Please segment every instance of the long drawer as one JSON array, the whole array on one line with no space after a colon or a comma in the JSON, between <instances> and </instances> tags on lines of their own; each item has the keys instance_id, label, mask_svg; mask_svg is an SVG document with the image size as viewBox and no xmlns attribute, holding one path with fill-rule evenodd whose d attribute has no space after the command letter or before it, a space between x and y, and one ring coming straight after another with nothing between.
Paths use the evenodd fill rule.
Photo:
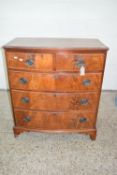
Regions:
<instances>
[{"instance_id":1,"label":"long drawer","mask_svg":"<svg viewBox=\"0 0 117 175\"><path fill-rule=\"evenodd\" d=\"M47 91L62 91L69 92L82 90L86 90L95 91L100 90L101 87L102 73L86 73L85 76L81 76L77 73L36 73L32 72L14 71L9 71L9 73L10 85L12 89L30 90Z\"/></svg>"},{"instance_id":2,"label":"long drawer","mask_svg":"<svg viewBox=\"0 0 117 175\"><path fill-rule=\"evenodd\" d=\"M31 111L15 109L14 111L15 113L16 126L28 128L32 128L51 129L79 129L81 130L86 129L90 129L95 127L96 116L95 112L92 111L88 112L51 112L33 111Z\"/></svg>"},{"instance_id":3,"label":"long drawer","mask_svg":"<svg viewBox=\"0 0 117 175\"><path fill-rule=\"evenodd\" d=\"M47 110L54 111L61 110L59 111L66 110L96 110L97 108L98 101L99 97L99 94L97 93L59 93L48 93L36 92L24 91L12 90L12 94L13 106L19 108L29 109L38 110Z\"/></svg>"},{"instance_id":4,"label":"long drawer","mask_svg":"<svg viewBox=\"0 0 117 175\"><path fill-rule=\"evenodd\" d=\"M104 67L105 57L104 59L104 54L102 53L58 53L56 56L56 70L63 71L75 71L79 72L81 66L83 65L85 68L86 72L93 72L102 71Z\"/></svg>"}]
</instances>

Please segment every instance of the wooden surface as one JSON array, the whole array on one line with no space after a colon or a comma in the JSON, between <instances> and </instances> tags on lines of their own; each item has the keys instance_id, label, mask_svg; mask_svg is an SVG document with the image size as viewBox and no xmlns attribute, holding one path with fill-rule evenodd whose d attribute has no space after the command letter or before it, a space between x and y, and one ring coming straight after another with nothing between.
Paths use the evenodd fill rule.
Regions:
<instances>
[{"instance_id":1,"label":"wooden surface","mask_svg":"<svg viewBox=\"0 0 117 175\"><path fill-rule=\"evenodd\" d=\"M6 56L8 60L8 67L12 69L28 70L32 71L49 72L55 71L74 72L79 72L80 68L79 69L78 63L82 60L84 63L86 72L90 72L94 71L95 72L102 71L104 66L105 59L104 58L104 53L68 53L64 52L55 54L57 55L50 53L52 54L45 53L47 54L40 53L26 52L16 51L12 50L14 51L6 51ZM29 60L33 60L33 64L32 65L28 65L27 62Z\"/></svg>"},{"instance_id":2,"label":"wooden surface","mask_svg":"<svg viewBox=\"0 0 117 175\"><path fill-rule=\"evenodd\" d=\"M25 70L33 70L48 71L52 71L54 67L54 63L53 59L54 55L52 54L44 54L36 53L38 54L31 53L19 52L9 51L7 52L6 50L6 56L8 59L8 64L9 68ZM27 61L30 61L28 60L33 60L33 64L32 65L28 65ZM18 59L13 59L16 58ZM20 61L21 60L23 61Z\"/></svg>"},{"instance_id":3,"label":"wooden surface","mask_svg":"<svg viewBox=\"0 0 117 175\"><path fill-rule=\"evenodd\" d=\"M46 110L53 111L75 110L96 110L97 108L98 98L99 94L97 93L59 93L36 92L22 91L13 90L12 92L13 102L13 106L17 108L31 109L36 110ZM29 100L29 102L23 102L22 98L28 98ZM88 100L87 101L87 103L83 104L81 104L81 101L84 99Z\"/></svg>"},{"instance_id":4,"label":"wooden surface","mask_svg":"<svg viewBox=\"0 0 117 175\"><path fill-rule=\"evenodd\" d=\"M53 49L84 49L99 49L106 50L109 48L106 46L101 42L97 39L91 39L69 38L38 38L16 38L4 46L4 48L34 48Z\"/></svg>"},{"instance_id":5,"label":"wooden surface","mask_svg":"<svg viewBox=\"0 0 117 175\"><path fill-rule=\"evenodd\" d=\"M71 72L69 71L79 72L79 69L78 64L81 59L84 63L85 67L85 71L87 72L91 72L102 71L103 69L104 64L105 60L104 57L104 53L97 53L99 54L95 53L67 53L61 52L63 53L58 53L56 56L56 70L59 71L67 71Z\"/></svg>"},{"instance_id":6,"label":"wooden surface","mask_svg":"<svg viewBox=\"0 0 117 175\"><path fill-rule=\"evenodd\" d=\"M4 45L8 72L8 76L10 87L11 98L13 113L14 122L15 126L13 127L15 136L16 136L22 132L29 131L54 132L76 132L80 133L89 134L92 140L96 140L96 122L103 77L106 58L106 55L108 48L104 45L98 40L92 39L53 39L47 38L43 39L33 38L20 38L14 40L5 46ZM85 73L82 77L80 73L81 66L84 66L85 70Z\"/></svg>"},{"instance_id":7,"label":"wooden surface","mask_svg":"<svg viewBox=\"0 0 117 175\"><path fill-rule=\"evenodd\" d=\"M59 129L57 130L64 129L86 129L95 128L95 122L96 118L95 116L95 112L89 111L91 112L73 112L75 111L67 112L49 112L35 111L23 110L15 109L15 114L17 126L22 127L22 126L28 128L45 129Z\"/></svg>"},{"instance_id":8,"label":"wooden surface","mask_svg":"<svg viewBox=\"0 0 117 175\"><path fill-rule=\"evenodd\" d=\"M37 73L31 72L15 71L11 71L10 69L9 74L9 76L12 90L13 89L32 90L45 91L64 92L87 91L85 90L93 91L100 90L101 86L100 87L101 83L102 75L101 73L97 73L91 74L93 73L88 73L84 76L80 76L80 74L76 73L69 73L71 74L65 73ZM88 85L86 84L85 86L85 82L87 81L90 81ZM63 82L65 83L62 83Z\"/></svg>"}]
</instances>

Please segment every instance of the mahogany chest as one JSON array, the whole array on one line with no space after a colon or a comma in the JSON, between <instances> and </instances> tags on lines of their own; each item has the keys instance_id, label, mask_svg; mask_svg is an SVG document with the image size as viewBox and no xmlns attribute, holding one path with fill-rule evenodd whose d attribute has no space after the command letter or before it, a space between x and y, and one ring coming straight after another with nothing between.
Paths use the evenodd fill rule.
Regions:
<instances>
[{"instance_id":1,"label":"mahogany chest","mask_svg":"<svg viewBox=\"0 0 117 175\"><path fill-rule=\"evenodd\" d=\"M8 71L8 75L10 90L13 114L14 122L14 126L13 128L15 136L16 136L25 131L55 132L76 132L90 135L90 138L94 140L96 137L96 122L100 97L105 64L107 51L109 49L102 43L96 39L74 39L66 38L68 39L56 38L16 38L4 46L7 65Z\"/></svg>"}]
</instances>

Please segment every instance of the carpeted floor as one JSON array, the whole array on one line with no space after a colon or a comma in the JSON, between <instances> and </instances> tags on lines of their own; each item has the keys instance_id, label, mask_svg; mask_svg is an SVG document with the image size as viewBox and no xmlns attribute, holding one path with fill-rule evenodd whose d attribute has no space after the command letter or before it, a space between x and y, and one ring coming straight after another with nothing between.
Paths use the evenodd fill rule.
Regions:
<instances>
[{"instance_id":1,"label":"carpeted floor","mask_svg":"<svg viewBox=\"0 0 117 175\"><path fill-rule=\"evenodd\" d=\"M113 92L103 92L101 98L100 106L99 110L97 126L98 130L97 137L96 141L91 141L89 137L84 135L74 134L55 134L33 133L24 133L15 139L13 134L12 129L13 124L12 117L8 96L8 92L4 91L0 91L0 175L117 175L117 108L114 103L114 98L116 94Z\"/></svg>"}]
</instances>

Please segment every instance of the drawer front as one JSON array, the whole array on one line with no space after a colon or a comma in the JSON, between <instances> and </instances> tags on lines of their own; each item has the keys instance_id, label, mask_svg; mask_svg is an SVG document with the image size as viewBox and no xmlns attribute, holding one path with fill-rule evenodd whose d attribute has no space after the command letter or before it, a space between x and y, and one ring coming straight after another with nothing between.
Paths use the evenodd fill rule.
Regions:
<instances>
[{"instance_id":1,"label":"drawer front","mask_svg":"<svg viewBox=\"0 0 117 175\"><path fill-rule=\"evenodd\" d=\"M32 90L47 91L51 91L55 90L55 79L53 75L54 74L42 73L43 74L39 73L30 72L14 71L9 71L9 75L10 85L12 89L17 89L28 90Z\"/></svg>"},{"instance_id":2,"label":"drawer front","mask_svg":"<svg viewBox=\"0 0 117 175\"><path fill-rule=\"evenodd\" d=\"M84 76L81 76L77 73L72 74L66 73L51 74L47 73L36 73L17 71L9 71L9 75L10 83L12 89L30 90L49 91L62 91L69 92L83 90L89 90L93 91L98 90L101 88L101 84L102 74L100 73L88 73Z\"/></svg>"},{"instance_id":3,"label":"drawer front","mask_svg":"<svg viewBox=\"0 0 117 175\"><path fill-rule=\"evenodd\" d=\"M94 112L57 112L46 112L34 111L20 110L15 109L15 112L16 126L28 128L32 128L49 129L86 129L90 129L95 127L96 116Z\"/></svg>"},{"instance_id":4,"label":"drawer front","mask_svg":"<svg viewBox=\"0 0 117 175\"><path fill-rule=\"evenodd\" d=\"M14 108L15 107L27 109L42 110L58 111L56 110L96 110L97 108L98 101L99 95L98 93L45 93L33 92L21 91L13 90L12 92L12 96Z\"/></svg>"},{"instance_id":5,"label":"drawer front","mask_svg":"<svg viewBox=\"0 0 117 175\"><path fill-rule=\"evenodd\" d=\"M98 71L102 71L104 66L105 59L104 58L104 54L102 53L97 54L93 53L86 54L82 53L84 54L69 54L61 53L56 55L56 70L61 71L78 71L79 73L80 68L82 65L85 66L85 70L88 72L89 70L89 72L93 71L94 72Z\"/></svg>"},{"instance_id":6,"label":"drawer front","mask_svg":"<svg viewBox=\"0 0 117 175\"><path fill-rule=\"evenodd\" d=\"M34 53L20 52L16 52L6 51L6 56L8 64L8 68L19 69L31 70L48 71L52 71L54 66L53 63L54 63L53 58L54 60L53 56L54 58L53 54L44 53L40 54L42 53L38 53L32 54Z\"/></svg>"},{"instance_id":7,"label":"drawer front","mask_svg":"<svg viewBox=\"0 0 117 175\"><path fill-rule=\"evenodd\" d=\"M89 91L87 90L94 91L99 90L101 89L101 85L102 75L101 73L88 73L84 75L86 76L81 76L77 73L65 73L67 74L63 73L61 73L56 75L56 87L57 91L71 91L69 92L83 90Z\"/></svg>"}]
</instances>

